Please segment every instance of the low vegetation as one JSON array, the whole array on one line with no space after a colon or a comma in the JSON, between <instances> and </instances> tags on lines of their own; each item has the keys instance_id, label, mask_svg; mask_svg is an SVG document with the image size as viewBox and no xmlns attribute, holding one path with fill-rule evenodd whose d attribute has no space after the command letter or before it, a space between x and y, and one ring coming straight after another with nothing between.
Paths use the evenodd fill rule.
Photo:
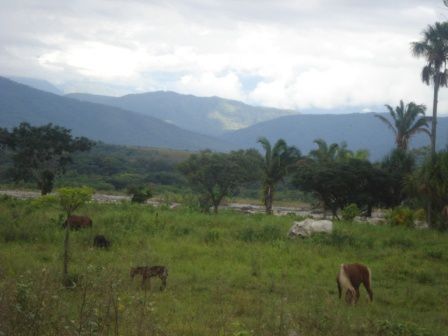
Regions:
<instances>
[{"instance_id":1,"label":"low vegetation","mask_svg":"<svg viewBox=\"0 0 448 336\"><path fill-rule=\"evenodd\" d=\"M287 239L288 230L296 216L247 215L222 211L219 215L208 215L193 211L187 207L172 209L129 203L103 205L89 202L79 213L92 217L94 228L71 232L69 277L75 285L67 290L61 283L64 231L61 226L64 218L57 209L42 204L38 207L32 202L3 198L0 206L0 334L9 335L319 335L448 335L447 299L448 255L446 249L448 238L446 234L431 230L420 231L400 226L376 226L345 221L336 222L333 234L294 240ZM338 299L335 277L341 263L361 261L369 265L373 274L374 302L368 303L365 290L357 307L349 306ZM140 279L130 280L130 267L141 265L165 265L169 271L166 290L161 292L159 279L151 278L151 286L141 290ZM112 242L109 250L99 250L92 247L93 236L103 234Z\"/></svg>"}]
</instances>

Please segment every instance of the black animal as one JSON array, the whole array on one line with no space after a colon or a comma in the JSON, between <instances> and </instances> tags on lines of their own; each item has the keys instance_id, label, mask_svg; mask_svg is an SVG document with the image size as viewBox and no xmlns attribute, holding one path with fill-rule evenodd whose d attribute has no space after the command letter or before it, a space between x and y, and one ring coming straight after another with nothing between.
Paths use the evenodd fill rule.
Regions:
<instances>
[{"instance_id":1,"label":"black animal","mask_svg":"<svg viewBox=\"0 0 448 336\"><path fill-rule=\"evenodd\" d=\"M101 248L106 248L106 249L110 247L110 241L103 235L97 235L94 237L94 241L93 243L94 247Z\"/></svg>"}]
</instances>

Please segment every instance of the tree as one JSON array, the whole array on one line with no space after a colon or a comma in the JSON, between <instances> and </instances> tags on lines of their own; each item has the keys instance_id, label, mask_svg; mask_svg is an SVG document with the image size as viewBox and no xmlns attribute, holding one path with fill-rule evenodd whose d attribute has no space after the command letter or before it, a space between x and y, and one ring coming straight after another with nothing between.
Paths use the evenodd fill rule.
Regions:
<instances>
[{"instance_id":1,"label":"tree","mask_svg":"<svg viewBox=\"0 0 448 336\"><path fill-rule=\"evenodd\" d=\"M394 149L391 153L384 158L381 163L381 169L387 173L390 177L389 186L389 205L396 206L400 204L405 200L406 196L404 192L404 184L407 177L414 172L415 164L415 157L412 153L399 149Z\"/></svg>"},{"instance_id":2,"label":"tree","mask_svg":"<svg viewBox=\"0 0 448 336\"><path fill-rule=\"evenodd\" d=\"M318 148L310 151L308 156L315 161L321 163L326 163L338 161L346 161L352 159L367 160L369 156L368 150L361 149L356 151L349 150L346 142L342 142L341 144L333 143L328 145L326 141L322 139L316 139L313 143L317 144Z\"/></svg>"},{"instance_id":3,"label":"tree","mask_svg":"<svg viewBox=\"0 0 448 336\"><path fill-rule=\"evenodd\" d=\"M311 158L318 162L323 163L328 162L335 161L337 157L339 149L339 145L335 143L328 145L325 140L321 139L316 139L313 143L317 144L318 148L310 151L309 156Z\"/></svg>"},{"instance_id":4,"label":"tree","mask_svg":"<svg viewBox=\"0 0 448 336\"><path fill-rule=\"evenodd\" d=\"M66 165L72 161L71 153L78 151L87 151L93 146L93 142L84 137L73 138L68 129L58 126L53 126L51 123L44 126L34 127L27 123L22 123L11 131L4 129L0 130L0 142L8 148L12 150L13 168L13 176L16 181L34 179L37 183L38 188L41 190L42 195L49 193L53 188L54 179L57 174L65 172Z\"/></svg>"},{"instance_id":5,"label":"tree","mask_svg":"<svg viewBox=\"0 0 448 336\"><path fill-rule=\"evenodd\" d=\"M447 209L448 203L448 151L437 152L433 157L427 158L423 165L407 178L405 187L408 194L414 198L427 208L428 224L433 227L441 229L448 229L448 218L443 215L443 211Z\"/></svg>"},{"instance_id":6,"label":"tree","mask_svg":"<svg viewBox=\"0 0 448 336\"><path fill-rule=\"evenodd\" d=\"M178 165L179 169L185 176L194 190L200 192L200 205L203 210L207 211L212 205L216 214L220 204L224 197L234 194L243 183L259 179L258 172L261 162L260 154L254 150L244 150L227 153L216 153L209 151L203 151L197 154L193 154L185 161Z\"/></svg>"},{"instance_id":7,"label":"tree","mask_svg":"<svg viewBox=\"0 0 448 336\"><path fill-rule=\"evenodd\" d=\"M260 137L257 142L261 144L265 152L262 171L263 197L267 215L268 214L272 214L272 208L274 196L275 185L284 179L284 178L289 172L295 163L300 159L301 155L300 151L295 146L288 146L284 140L280 139L272 146L266 137Z\"/></svg>"},{"instance_id":8,"label":"tree","mask_svg":"<svg viewBox=\"0 0 448 336\"><path fill-rule=\"evenodd\" d=\"M297 170L292 183L301 190L307 192L313 193L322 203L324 208L324 215L327 209L331 210L333 217L337 217L337 211L344 208L348 205L354 203L360 208L365 208L367 211L367 216L371 214L373 206L384 204L385 206L389 201L388 187L390 180L386 173L379 169L372 166L370 162L365 160L351 159L343 161L326 162L322 163L310 160L304 160L300 162L300 166Z\"/></svg>"},{"instance_id":9,"label":"tree","mask_svg":"<svg viewBox=\"0 0 448 336\"><path fill-rule=\"evenodd\" d=\"M431 136L428 126L427 120L425 117L426 106L422 105L418 105L413 102L407 103L406 107L401 99L400 104L394 109L389 105L385 105L392 119L392 122L383 115L375 114L375 117L379 118L383 122L394 132L396 145L398 149L406 151L408 148L409 141L412 136L418 133L425 133Z\"/></svg>"},{"instance_id":10,"label":"tree","mask_svg":"<svg viewBox=\"0 0 448 336\"><path fill-rule=\"evenodd\" d=\"M69 245L70 223L68 219L72 214L86 203L91 200L93 193L93 189L86 187L82 187L80 188L64 188L58 189L56 195L48 195L41 198L36 201L37 204L42 203L48 203L56 205L65 215L67 224L65 228L63 260L63 281L65 285L70 285L72 281L69 281L68 273L69 253Z\"/></svg>"},{"instance_id":11,"label":"tree","mask_svg":"<svg viewBox=\"0 0 448 336\"><path fill-rule=\"evenodd\" d=\"M429 25L426 30L422 31L423 37L422 41L412 42L411 47L413 55L417 57L425 57L427 64L423 67L421 75L422 81L428 85L433 84L434 88L433 95L433 111L431 133L431 154L435 156L436 150L437 109L438 101L438 95L440 87L447 86L448 82L448 75L446 67L446 63L448 58L448 22L436 22L433 26Z\"/></svg>"}]
</instances>

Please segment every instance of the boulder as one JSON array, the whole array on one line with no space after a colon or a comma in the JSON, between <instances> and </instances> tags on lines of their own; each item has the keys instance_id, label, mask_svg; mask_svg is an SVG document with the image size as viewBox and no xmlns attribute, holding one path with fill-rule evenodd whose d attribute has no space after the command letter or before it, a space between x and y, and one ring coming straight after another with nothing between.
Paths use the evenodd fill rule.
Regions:
<instances>
[{"instance_id":1,"label":"boulder","mask_svg":"<svg viewBox=\"0 0 448 336\"><path fill-rule=\"evenodd\" d=\"M329 220L317 220L310 218L308 218L302 221L296 221L290 229L288 235L290 237L294 237L298 236L305 237L309 236L314 233L331 233L333 228L333 223Z\"/></svg>"}]
</instances>

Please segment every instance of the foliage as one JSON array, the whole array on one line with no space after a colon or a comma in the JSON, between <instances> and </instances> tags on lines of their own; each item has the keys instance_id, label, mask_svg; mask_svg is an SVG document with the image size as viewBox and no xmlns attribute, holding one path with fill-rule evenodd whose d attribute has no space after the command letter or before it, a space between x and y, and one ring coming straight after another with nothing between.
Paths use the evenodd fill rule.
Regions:
<instances>
[{"instance_id":1,"label":"foliage","mask_svg":"<svg viewBox=\"0 0 448 336\"><path fill-rule=\"evenodd\" d=\"M446 64L448 57L448 22L436 22L433 26L429 25L422 33L423 37L421 41L411 43L413 55L417 57L421 57L425 58L427 63L423 68L421 73L422 81L428 85L431 83L434 85L433 106L433 111L431 133L431 153L434 155L436 151L436 136L438 93L440 87L447 86L448 82L448 74L446 70Z\"/></svg>"},{"instance_id":2,"label":"foliage","mask_svg":"<svg viewBox=\"0 0 448 336\"><path fill-rule=\"evenodd\" d=\"M416 216L415 211L407 207L397 207L392 209L387 212L386 219L388 223L394 226L414 227Z\"/></svg>"},{"instance_id":3,"label":"foliage","mask_svg":"<svg viewBox=\"0 0 448 336\"><path fill-rule=\"evenodd\" d=\"M86 187L80 187L76 188L61 188L57 190L56 194L48 195L39 198L32 202L35 205L39 205L50 204L55 205L61 210L62 210L67 217L71 215L78 209L86 203L90 201L94 192L92 188Z\"/></svg>"},{"instance_id":4,"label":"foliage","mask_svg":"<svg viewBox=\"0 0 448 336\"><path fill-rule=\"evenodd\" d=\"M308 157L313 160L320 163L328 163L336 161L346 161L352 159L367 160L369 156L368 150L363 150L363 149L355 151L349 150L346 142L342 142L341 144L333 143L328 145L326 141L322 139L317 139L313 141L318 147L318 148L309 152Z\"/></svg>"},{"instance_id":5,"label":"foliage","mask_svg":"<svg viewBox=\"0 0 448 336\"><path fill-rule=\"evenodd\" d=\"M5 145L13 152L12 158L14 165L12 170L15 181L32 179L37 182L37 185L43 196L48 193L53 189L54 178L57 174L64 173L66 167L72 160L71 153L78 151L87 151L92 147L93 143L85 137L81 137L73 138L69 130L59 126L53 126L51 123L44 126L34 127L27 123L22 123L11 131L5 129L1 130L0 142Z\"/></svg>"},{"instance_id":6,"label":"foliage","mask_svg":"<svg viewBox=\"0 0 448 336\"><path fill-rule=\"evenodd\" d=\"M349 221L353 221L353 219L361 214L361 212L357 205L355 203L351 203L343 208L341 212L342 218L344 220Z\"/></svg>"},{"instance_id":7,"label":"foliage","mask_svg":"<svg viewBox=\"0 0 448 336\"><path fill-rule=\"evenodd\" d=\"M402 203L406 199L405 186L405 182L409 176L413 173L415 165L415 159L414 154L400 149L394 149L389 155L385 157L381 163L381 168L390 176L388 189L389 191L390 199L387 205L392 206L396 206Z\"/></svg>"},{"instance_id":8,"label":"foliage","mask_svg":"<svg viewBox=\"0 0 448 336\"><path fill-rule=\"evenodd\" d=\"M185 161L178 166L179 170L183 173L189 182L193 189L200 193L199 203L202 209L208 210L209 206L213 205L215 214L224 197L229 196L236 193L241 185L257 179L261 159L259 153L254 150L241 150L228 153L214 153L210 151L203 151L197 154L193 154Z\"/></svg>"},{"instance_id":9,"label":"foliage","mask_svg":"<svg viewBox=\"0 0 448 336\"><path fill-rule=\"evenodd\" d=\"M128 189L128 194L132 196L131 201L137 203L145 203L146 201L147 200L153 196L152 194L152 190L148 187L142 186L135 187L137 186L135 186Z\"/></svg>"},{"instance_id":10,"label":"foliage","mask_svg":"<svg viewBox=\"0 0 448 336\"><path fill-rule=\"evenodd\" d=\"M284 140L280 139L272 146L267 138L262 137L258 139L258 141L264 149L264 158L262 166L262 177L263 199L267 214L272 214L272 208L275 188L277 184L283 180L293 168L294 164L300 159L301 155L300 151L295 146L288 146Z\"/></svg>"},{"instance_id":11,"label":"foliage","mask_svg":"<svg viewBox=\"0 0 448 336\"><path fill-rule=\"evenodd\" d=\"M91 200L93 193L93 189L86 187L82 187L80 188L60 188L55 195L50 195L44 196L37 200L34 204L46 204L44 203L56 204L60 210L64 212L67 220L73 213L87 202ZM73 286L73 282L70 278L68 273L69 253L69 249L70 223L68 220L65 228L63 262L63 282L65 286Z\"/></svg>"},{"instance_id":12,"label":"foliage","mask_svg":"<svg viewBox=\"0 0 448 336\"><path fill-rule=\"evenodd\" d=\"M418 133L425 133L430 137L430 132L428 128L428 124L425 115L426 106L422 105L418 105L413 102L411 102L405 105L401 99L400 105L395 108L395 110L389 105L385 105L388 110L390 115L392 118L392 122L383 115L376 114L374 115L383 122L394 132L397 149L405 151L407 150L410 138Z\"/></svg>"},{"instance_id":13,"label":"foliage","mask_svg":"<svg viewBox=\"0 0 448 336\"><path fill-rule=\"evenodd\" d=\"M424 164L411 175L406 181L406 190L409 195L417 200L420 206L426 207L430 206L433 214L433 219L428 221L428 224L434 227L442 229L448 229L448 221L447 214L444 214L444 210L448 204L448 151L442 151L431 157L428 157Z\"/></svg>"},{"instance_id":14,"label":"foliage","mask_svg":"<svg viewBox=\"0 0 448 336\"><path fill-rule=\"evenodd\" d=\"M390 180L390 176L380 169L373 167L370 162L361 160L351 159L350 160L324 163L319 163L312 161L302 161L295 175L293 182L300 190L313 193L323 204L325 209L331 209L333 216L337 216L337 211L353 203L362 208L366 207L369 216L373 206L380 205L386 205L390 203L389 184Z\"/></svg>"}]
</instances>

